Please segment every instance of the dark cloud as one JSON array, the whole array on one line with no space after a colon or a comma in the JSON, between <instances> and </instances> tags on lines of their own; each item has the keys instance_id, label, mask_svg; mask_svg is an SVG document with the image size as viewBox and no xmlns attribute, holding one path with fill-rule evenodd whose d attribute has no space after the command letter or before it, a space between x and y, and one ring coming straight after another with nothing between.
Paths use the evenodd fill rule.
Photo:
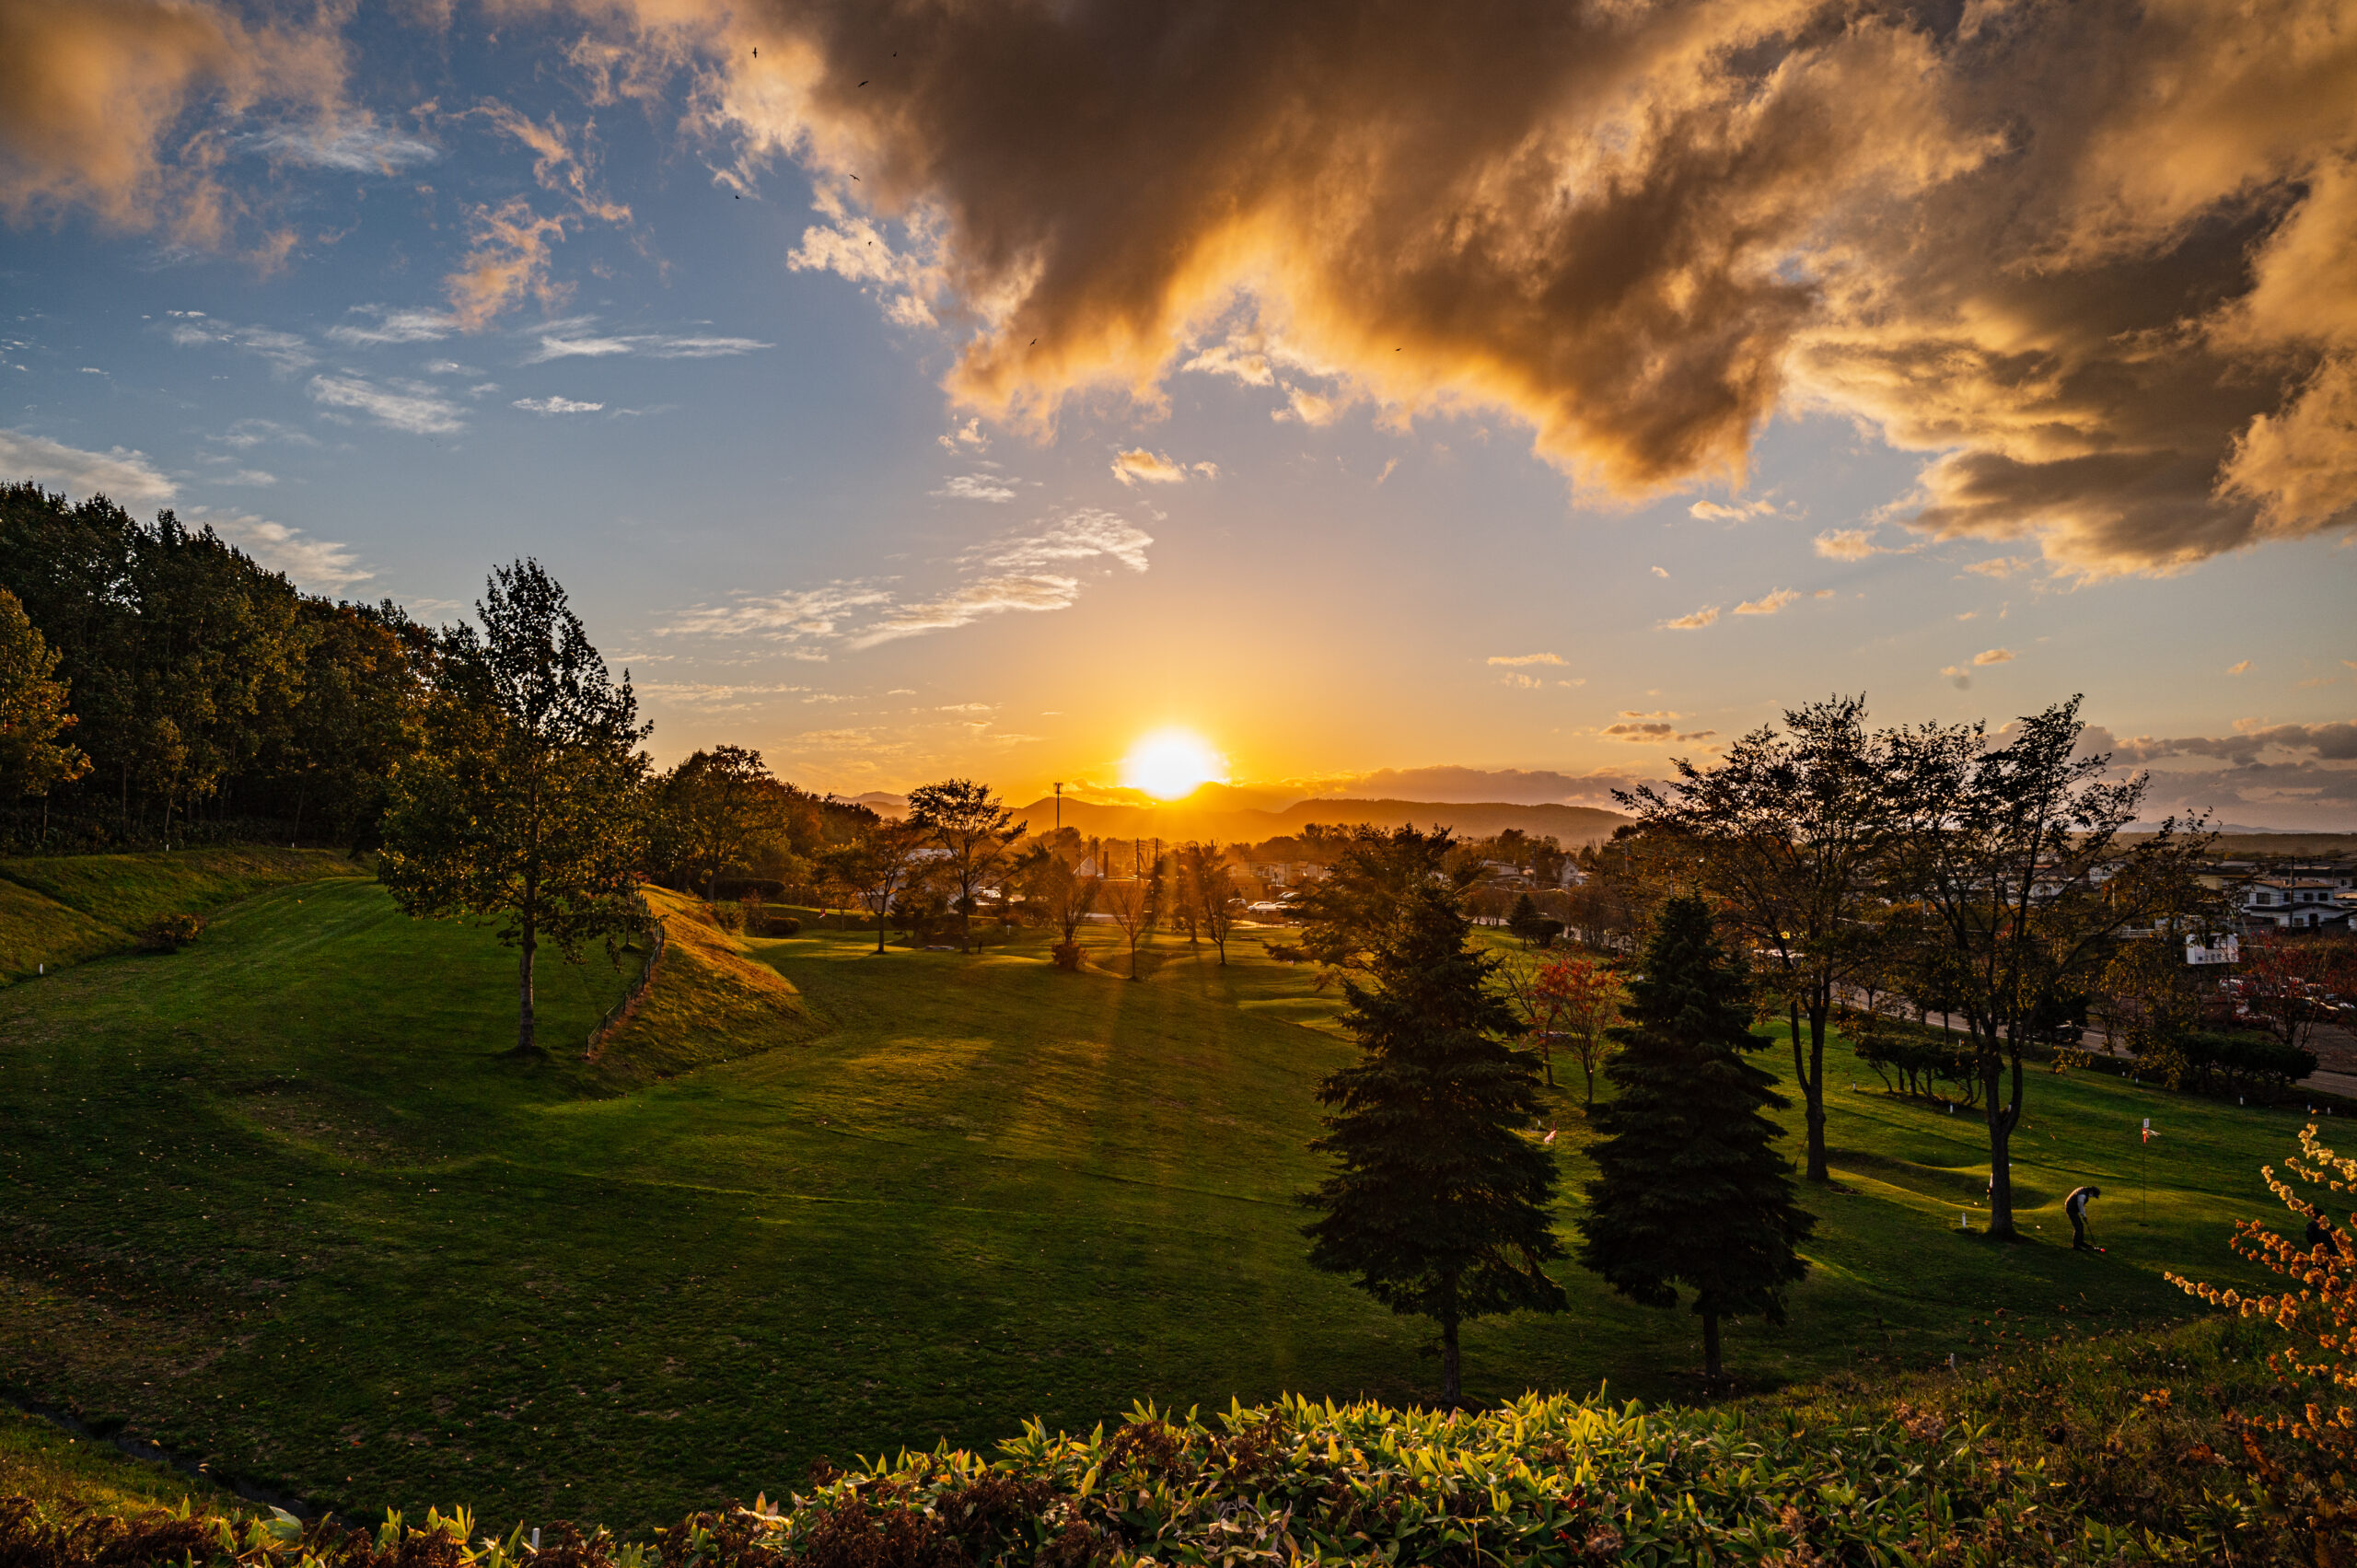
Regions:
<instances>
[{"instance_id":1,"label":"dark cloud","mask_svg":"<svg viewBox=\"0 0 2357 1568\"><path fill-rule=\"evenodd\" d=\"M1550 5L1235 6L1143 0L880 6L845 0L740 12L709 101L753 150L792 150L817 170L839 219L805 248L809 257L858 255L867 282L887 276L863 226L877 216L914 220L923 269L898 273L895 315L971 324L951 389L996 414L1044 418L1069 394L1109 386L1152 401L1176 366L1199 364L1285 391L1303 419L1362 398L1400 414L1472 405L1504 407L1531 424L1541 453L1602 485L1637 492L1738 467L1757 425L1782 399L1849 410L1930 453L1916 525L1941 535L2035 536L2053 562L2078 572L2167 569L2259 540L2349 524L2357 483L2357 281L2339 263L2357 228L2357 38L2334 0L2139 5L2119 0L1928 10L1759 3L1567 8Z\"/></svg>"},{"instance_id":2,"label":"dark cloud","mask_svg":"<svg viewBox=\"0 0 2357 1568\"><path fill-rule=\"evenodd\" d=\"M1679 0L1580 6L1529 0L1415 6L1160 0L502 0L563 23L563 57L598 99L679 100L737 183L789 157L812 171L820 215L793 261L856 277L900 325L958 338L949 390L969 407L1045 429L1066 399L1111 393L1157 406L1182 370L1264 387L1277 416L1320 424L1358 403L1391 417L1501 409L1530 427L1538 451L1590 484L1630 494L1738 472L1759 425L1780 404L1846 412L1927 458L1912 524L1936 535L2032 539L2064 571L2169 570L2249 544L2349 527L2357 505L2357 36L2343 0L2032 0L1963 7L1844 0ZM331 103L342 82L334 40L268 29L200 0L0 0L0 205L15 215L80 203L128 225L163 210L188 234L218 228L224 192L188 116L298 90ZM512 116L498 124L535 146L540 184L575 204L556 216L517 203L475 211L474 251L451 285L462 313L557 292L546 258L563 225L627 215L596 192L584 144Z\"/></svg>"},{"instance_id":3,"label":"dark cloud","mask_svg":"<svg viewBox=\"0 0 2357 1568\"><path fill-rule=\"evenodd\" d=\"M2290 725L2258 726L2225 737L2205 738L2107 739L2105 746L2119 762L2141 763L2179 757L2208 757L2248 765L2270 749L2307 753L2323 761L2357 761L2357 723L2331 722L2314 726Z\"/></svg>"}]
</instances>

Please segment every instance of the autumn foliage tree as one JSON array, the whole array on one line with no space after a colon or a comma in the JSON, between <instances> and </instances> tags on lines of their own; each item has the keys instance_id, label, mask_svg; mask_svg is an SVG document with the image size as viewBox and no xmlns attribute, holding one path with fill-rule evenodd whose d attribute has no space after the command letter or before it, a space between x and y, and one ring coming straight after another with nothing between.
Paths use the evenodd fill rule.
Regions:
<instances>
[{"instance_id":1,"label":"autumn foliage tree","mask_svg":"<svg viewBox=\"0 0 2357 1568\"><path fill-rule=\"evenodd\" d=\"M2322 1400L2306 1400L2302 1416L2253 1423L2306 1446L2313 1461L2305 1473L2269 1477L2281 1489L2299 1493L2291 1501L2305 1513L2320 1539L2346 1548L2357 1531L2357 1502L2352 1502L2347 1478L2357 1471L2357 1411L2337 1399L2357 1395L2357 1243L2351 1240L2357 1213L2333 1214L2327 1191L2343 1198L2357 1192L2357 1163L2321 1143L2315 1122L2303 1128L2298 1154L2283 1162L2297 1188L2266 1166L2260 1172L2270 1191L2302 1225L2296 1239L2258 1220L2238 1220L2229 1245L2237 1255L2283 1281L2281 1291L2248 1294L2165 1272L2166 1280L2214 1307L2273 1324L2287 1334L2285 1347L2270 1354L2269 1366L2288 1385L2325 1391ZM2347 1562L2349 1557L2318 1550L2316 1562Z\"/></svg>"},{"instance_id":2,"label":"autumn foliage tree","mask_svg":"<svg viewBox=\"0 0 2357 1568\"><path fill-rule=\"evenodd\" d=\"M89 760L64 738L76 721L68 709L67 684L53 678L60 658L30 621L15 595L0 587L0 799L42 794L87 772Z\"/></svg>"}]
</instances>

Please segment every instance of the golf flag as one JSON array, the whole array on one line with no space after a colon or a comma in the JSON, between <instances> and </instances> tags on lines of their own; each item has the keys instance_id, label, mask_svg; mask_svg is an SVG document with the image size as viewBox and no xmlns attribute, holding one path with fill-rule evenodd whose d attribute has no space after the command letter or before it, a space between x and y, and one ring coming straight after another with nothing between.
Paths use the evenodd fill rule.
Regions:
<instances>
[{"instance_id":1,"label":"golf flag","mask_svg":"<svg viewBox=\"0 0 2357 1568\"><path fill-rule=\"evenodd\" d=\"M2143 1118L2141 1137L2141 1142L2149 1143L2154 1134L2150 1118Z\"/></svg>"},{"instance_id":2,"label":"golf flag","mask_svg":"<svg viewBox=\"0 0 2357 1568\"><path fill-rule=\"evenodd\" d=\"M1542 1144L1551 1144L1557 1134L1557 1127L1550 1125L1550 1130L1542 1140Z\"/></svg>"}]
</instances>

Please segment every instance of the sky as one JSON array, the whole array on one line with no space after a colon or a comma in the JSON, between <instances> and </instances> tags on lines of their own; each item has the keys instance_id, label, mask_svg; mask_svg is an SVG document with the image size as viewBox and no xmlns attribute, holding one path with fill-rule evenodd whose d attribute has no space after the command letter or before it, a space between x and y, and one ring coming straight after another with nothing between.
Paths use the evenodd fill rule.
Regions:
<instances>
[{"instance_id":1,"label":"sky","mask_svg":"<svg viewBox=\"0 0 2357 1568\"><path fill-rule=\"evenodd\" d=\"M1596 803L1819 697L1863 691L1879 723L2010 719L2083 692L2090 742L2154 774L2146 815L2205 807L2235 825L2357 829L2357 23L2344 4L1674 4L1258 6L1170 0L414 0L392 5L0 0L0 474L206 524L308 590L463 618L493 563L538 556L639 691L659 761L718 742L754 746L796 784L850 794L966 772L1028 801L1056 781L1110 785L1140 735L1188 729L1242 783L1426 798Z\"/></svg>"}]
</instances>

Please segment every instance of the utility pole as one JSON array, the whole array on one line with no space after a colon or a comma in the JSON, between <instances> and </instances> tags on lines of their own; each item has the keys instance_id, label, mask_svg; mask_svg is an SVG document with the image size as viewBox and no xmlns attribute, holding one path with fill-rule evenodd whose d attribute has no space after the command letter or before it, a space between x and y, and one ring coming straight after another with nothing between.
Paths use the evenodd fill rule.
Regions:
<instances>
[{"instance_id":1,"label":"utility pole","mask_svg":"<svg viewBox=\"0 0 2357 1568\"><path fill-rule=\"evenodd\" d=\"M1064 785L1062 782L1059 781L1054 783L1053 787L1055 797L1055 815L1056 828L1059 834L1061 830L1061 796Z\"/></svg>"}]
</instances>

